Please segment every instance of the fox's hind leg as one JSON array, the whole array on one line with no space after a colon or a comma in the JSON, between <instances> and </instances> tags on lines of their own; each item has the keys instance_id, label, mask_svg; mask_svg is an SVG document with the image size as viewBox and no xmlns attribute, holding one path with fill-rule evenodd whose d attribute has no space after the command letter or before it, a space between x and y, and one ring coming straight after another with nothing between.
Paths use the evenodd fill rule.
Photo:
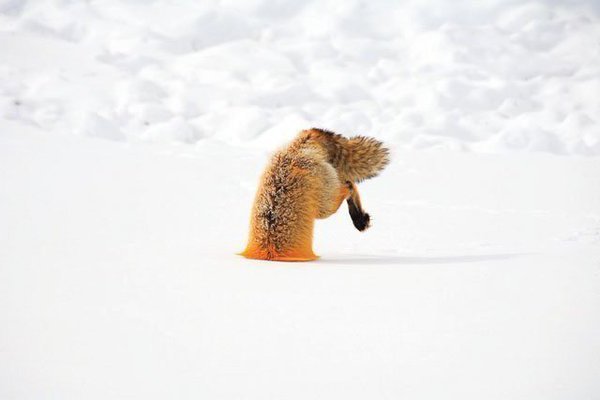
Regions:
<instances>
[{"instance_id":1,"label":"fox's hind leg","mask_svg":"<svg viewBox=\"0 0 600 400\"><path fill-rule=\"evenodd\" d=\"M345 199L346 200L350 195L350 189L346 185L340 184L337 180L330 183L330 188L333 188L333 190L328 190L322 198L320 202L318 211L317 218L322 219L329 217L337 211Z\"/></svg>"},{"instance_id":2,"label":"fox's hind leg","mask_svg":"<svg viewBox=\"0 0 600 400\"><path fill-rule=\"evenodd\" d=\"M316 218L321 219L327 218L336 212L340 206L350 195L350 187L345 184L341 183L336 171L330 164L324 162L319 165L319 183L317 192L319 193L318 200L317 213Z\"/></svg>"},{"instance_id":3,"label":"fox's hind leg","mask_svg":"<svg viewBox=\"0 0 600 400\"><path fill-rule=\"evenodd\" d=\"M358 190L355 184L348 181L346 184L350 191L350 195L347 199L348 206L350 215L353 223L357 230L362 231L366 230L370 225L370 215L363 210Z\"/></svg>"}]
</instances>

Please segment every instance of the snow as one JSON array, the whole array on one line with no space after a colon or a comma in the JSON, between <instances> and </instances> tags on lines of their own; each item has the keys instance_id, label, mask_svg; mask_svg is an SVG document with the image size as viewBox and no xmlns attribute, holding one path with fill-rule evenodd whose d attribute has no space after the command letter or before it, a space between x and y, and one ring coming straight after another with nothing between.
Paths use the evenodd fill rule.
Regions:
<instances>
[{"instance_id":1,"label":"snow","mask_svg":"<svg viewBox=\"0 0 600 400\"><path fill-rule=\"evenodd\" d=\"M243 248L250 204L265 155L215 142L196 150L137 147L93 139L19 131L0 135L0 218L3 222L0 267L0 398L249 398L421 398L564 399L593 397L598 391L600 340L600 189L597 183L600 162L596 159L535 155L500 156L396 151L397 160L380 178L361 185L365 208L372 214L374 227L362 234L355 230L345 210L317 224L315 249L323 257L316 263L288 264L247 260L233 254Z\"/></svg>"},{"instance_id":2,"label":"snow","mask_svg":"<svg viewBox=\"0 0 600 400\"><path fill-rule=\"evenodd\" d=\"M596 1L548 2L497 0L474 6L468 2L412 1L392 5L386 1L234 1L125 2L110 0L84 2L3 0L0 4L0 110L2 118L38 126L47 132L99 136L114 140L197 144L212 137L233 145L265 147L261 139L269 131L284 142L291 133L314 124L344 133L365 132L408 149L436 149L500 153L516 151L590 155L600 155L599 111L600 107L600 9Z\"/></svg>"},{"instance_id":3,"label":"snow","mask_svg":"<svg viewBox=\"0 0 600 400\"><path fill-rule=\"evenodd\" d=\"M74 398L343 399L572 399L595 398L600 391L600 133L600 9L595 1L553 2L491 1L476 7L467 2L305 1L48 1L0 1L0 399ZM365 208L372 216L373 227L362 234L354 229L344 205L337 214L316 224L314 251L322 257L314 263L291 264L248 260L234 254L244 247L255 186L269 154L301 129L313 126L379 137L392 147L392 164L378 177L359 185Z\"/></svg>"}]
</instances>

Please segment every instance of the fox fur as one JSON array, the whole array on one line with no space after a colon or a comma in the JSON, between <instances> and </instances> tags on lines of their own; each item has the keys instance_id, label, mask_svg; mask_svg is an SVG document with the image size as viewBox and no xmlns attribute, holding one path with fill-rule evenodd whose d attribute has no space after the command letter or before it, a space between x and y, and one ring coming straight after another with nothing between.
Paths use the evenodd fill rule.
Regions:
<instances>
[{"instance_id":1,"label":"fox fur","mask_svg":"<svg viewBox=\"0 0 600 400\"><path fill-rule=\"evenodd\" d=\"M356 184L377 175L389 163L389 151L381 142L369 137L359 136L348 138L325 130L313 128L300 132L291 143L274 154L262 176L251 213L250 230L247 246L241 254L247 258L283 261L309 261L317 258L312 249L313 230L315 219L327 218L337 211L343 201L347 201L351 218L356 228L361 231L369 227L370 217L362 208Z\"/></svg>"}]
</instances>

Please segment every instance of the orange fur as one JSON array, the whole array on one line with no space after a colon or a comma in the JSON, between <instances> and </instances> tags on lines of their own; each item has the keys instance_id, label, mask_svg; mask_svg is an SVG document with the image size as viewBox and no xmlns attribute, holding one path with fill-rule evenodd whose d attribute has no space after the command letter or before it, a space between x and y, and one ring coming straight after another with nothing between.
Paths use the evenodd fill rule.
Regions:
<instances>
[{"instance_id":1,"label":"orange fur","mask_svg":"<svg viewBox=\"0 0 600 400\"><path fill-rule=\"evenodd\" d=\"M351 197L359 198L354 182L374 176L388 163L388 151L376 140L363 137L348 139L330 132L317 129L301 131L293 142L273 156L262 176L252 209L248 245L241 254L247 258L283 261L306 261L318 259L312 248L314 221L318 218L326 218L338 210L342 202Z\"/></svg>"}]
</instances>

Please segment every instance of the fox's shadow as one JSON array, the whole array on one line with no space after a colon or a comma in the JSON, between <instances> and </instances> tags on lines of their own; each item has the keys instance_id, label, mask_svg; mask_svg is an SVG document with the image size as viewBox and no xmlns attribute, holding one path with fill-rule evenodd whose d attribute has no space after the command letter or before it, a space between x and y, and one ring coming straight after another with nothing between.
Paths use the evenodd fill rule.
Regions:
<instances>
[{"instance_id":1,"label":"fox's shadow","mask_svg":"<svg viewBox=\"0 0 600 400\"><path fill-rule=\"evenodd\" d=\"M526 253L505 253L501 254L475 255L441 256L434 256L430 257L424 256L403 256L381 255L366 255L321 257L317 263L336 265L399 265L422 264L440 264L467 263L491 261L499 261L517 258L527 255Z\"/></svg>"}]
</instances>

